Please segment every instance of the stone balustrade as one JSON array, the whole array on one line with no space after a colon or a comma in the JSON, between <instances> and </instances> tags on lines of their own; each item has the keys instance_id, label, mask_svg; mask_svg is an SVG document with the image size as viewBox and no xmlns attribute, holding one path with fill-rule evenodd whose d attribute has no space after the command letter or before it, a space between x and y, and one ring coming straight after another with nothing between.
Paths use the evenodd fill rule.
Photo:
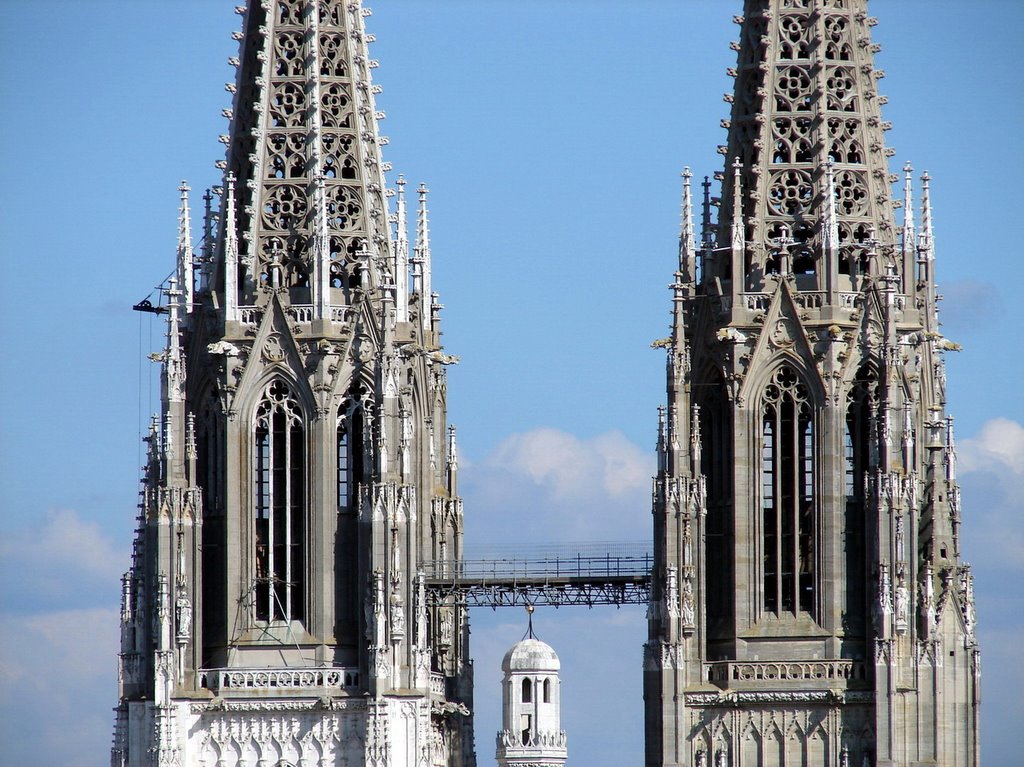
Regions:
<instances>
[{"instance_id":1,"label":"stone balustrade","mask_svg":"<svg viewBox=\"0 0 1024 767\"><path fill-rule=\"evenodd\" d=\"M861 681L866 681L866 669L863 661L843 660L758 662L721 661L704 664L707 681L723 686L731 686L746 683L823 683Z\"/></svg>"},{"instance_id":2,"label":"stone balustrade","mask_svg":"<svg viewBox=\"0 0 1024 767\"><path fill-rule=\"evenodd\" d=\"M250 325L258 325L262 317L263 311L260 307L239 307L239 320L241 324Z\"/></svg>"},{"instance_id":3,"label":"stone balustrade","mask_svg":"<svg viewBox=\"0 0 1024 767\"><path fill-rule=\"evenodd\" d=\"M771 294L767 293L744 293L743 298L745 308L750 311L763 311L768 309L771 299Z\"/></svg>"},{"instance_id":4,"label":"stone balustrade","mask_svg":"<svg viewBox=\"0 0 1024 767\"><path fill-rule=\"evenodd\" d=\"M821 291L794 291L792 295L795 304L799 307L805 309L819 309L824 307L827 302L828 293ZM765 292L751 292L741 294L742 305L747 311L756 312L765 311L769 308L773 294ZM845 309L852 310L856 309L863 293L855 292L839 292L838 297L838 305ZM732 301L730 296L719 296L721 313L728 313L731 309ZM906 307L906 295L896 294L894 298L894 305L897 310L903 311Z\"/></svg>"},{"instance_id":5,"label":"stone balustrade","mask_svg":"<svg viewBox=\"0 0 1024 767\"><path fill-rule=\"evenodd\" d=\"M499 757L503 749L521 749L525 748L536 749L566 749L567 738L565 731L544 731L520 733L505 729L499 732L496 738L496 744L499 750ZM524 733L527 737L523 737Z\"/></svg>"},{"instance_id":6,"label":"stone balustrade","mask_svg":"<svg viewBox=\"0 0 1024 767\"><path fill-rule=\"evenodd\" d=\"M357 668L311 668L307 669L289 668L231 668L229 669L206 669L199 672L200 686L217 692L250 690L254 691L338 689L359 688L359 672Z\"/></svg>"},{"instance_id":7,"label":"stone balustrade","mask_svg":"<svg viewBox=\"0 0 1024 767\"><path fill-rule=\"evenodd\" d=\"M308 304L290 304L285 310L292 321L302 323L312 322L315 316L315 306ZM263 317L264 308L253 306L239 307L239 322L244 325L258 325ZM328 308L331 322L342 323L349 322L353 314L353 308L348 305L333 305Z\"/></svg>"},{"instance_id":8,"label":"stone balustrade","mask_svg":"<svg viewBox=\"0 0 1024 767\"><path fill-rule=\"evenodd\" d=\"M312 321L314 317L314 307L311 305L298 305L294 304L286 308L290 318L297 322L307 323Z\"/></svg>"}]
</instances>

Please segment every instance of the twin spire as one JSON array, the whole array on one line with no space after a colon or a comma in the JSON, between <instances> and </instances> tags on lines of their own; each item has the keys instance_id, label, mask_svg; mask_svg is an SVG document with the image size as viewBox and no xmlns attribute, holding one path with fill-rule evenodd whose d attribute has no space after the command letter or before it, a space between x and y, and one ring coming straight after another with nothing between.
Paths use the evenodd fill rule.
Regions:
<instances>
[{"instance_id":1,"label":"twin spire","mask_svg":"<svg viewBox=\"0 0 1024 767\"><path fill-rule=\"evenodd\" d=\"M381 159L381 147L387 143L378 126L385 114L376 109L371 72L378 65L369 56L364 20L371 12L352 0L270 3L255 0L237 10L243 17L239 55L230 60L238 69L236 82L226 87L234 96L229 134L220 138L227 147L226 159L217 164L224 172L216 246L205 235L201 289L214 291L226 322L242 322L247 307L261 308L274 293L293 306L307 306L297 316L334 321L346 315L331 308L351 305L358 294L380 291L393 296L397 322L409 322L409 266L420 289L420 327L424 333L432 327L433 303L430 280L430 250L425 187L420 186L416 252L410 260L403 178L398 181L398 217L389 217L385 173L391 167ZM178 284L188 295L193 284L192 260L179 258ZM191 239L186 220L178 240Z\"/></svg>"},{"instance_id":2,"label":"twin spire","mask_svg":"<svg viewBox=\"0 0 1024 767\"><path fill-rule=\"evenodd\" d=\"M410 255L405 179L398 179L397 217L388 216L379 120L384 116L375 107L368 42L362 18L370 13L358 3L332 0L300 10L301 3L249 3L245 17L229 137L214 288L221 294L226 320L239 321L240 307L261 305L269 289L286 289L292 303L312 305L317 317L329 319L332 304L348 304L353 289L393 286L397 321L410 320L409 292L419 295L419 325L425 333L434 315L426 186L418 187L417 241ZM876 242L896 248L884 131L876 82L884 74L874 68L869 30L874 21L855 8L794 8L766 0L749 0L741 25L736 81L727 145L721 148L732 161L724 179L716 248L710 241L710 217L706 205L699 263L692 211L691 175L685 171L679 269L684 284L730 284L733 293L761 290L764 277L784 264L813 277L811 289L833 293L841 286L840 274L852 275ZM913 215L905 213L901 266L904 294L914 290L914 271L929 271L917 259ZM192 262L177 274L187 307L191 307ZM792 242L782 257L773 257L771 244ZM186 221L180 238L190 237Z\"/></svg>"},{"instance_id":3,"label":"twin spire","mask_svg":"<svg viewBox=\"0 0 1024 767\"><path fill-rule=\"evenodd\" d=\"M698 255L692 208L691 173L685 169L679 271L688 289L729 296L732 307L742 304L741 294L764 292L772 275L795 276L794 290L820 292L829 306L843 301L839 294L859 291L874 269L878 278L887 264L894 265L900 278L900 293L912 296L931 271L918 255L931 235L917 236L911 209L909 170L906 179L902 238L894 222L891 184L899 179L888 172L888 159L894 152L885 145L884 134L891 125L881 119L880 107L887 101L876 89L884 73L874 66L870 29L876 21L867 15L865 2L832 3L821 0L793 3L776 0L746 0L744 15L733 18L740 28L737 65L728 72L736 79L735 92L724 97L732 106L730 118L722 121L729 138L718 150L727 158L725 172L715 176L723 183L716 229L712 227L707 203Z\"/></svg>"}]
</instances>

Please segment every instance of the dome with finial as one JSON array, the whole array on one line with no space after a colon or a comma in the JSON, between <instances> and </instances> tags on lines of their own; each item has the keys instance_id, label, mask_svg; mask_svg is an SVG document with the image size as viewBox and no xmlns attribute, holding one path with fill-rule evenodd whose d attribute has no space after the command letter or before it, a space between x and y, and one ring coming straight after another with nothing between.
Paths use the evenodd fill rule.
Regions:
<instances>
[{"instance_id":1,"label":"dome with finial","mask_svg":"<svg viewBox=\"0 0 1024 767\"><path fill-rule=\"evenodd\" d=\"M560 661L554 650L546 643L529 635L511 647L505 655L502 664L502 670L506 673L521 671L545 672L556 671L560 670Z\"/></svg>"},{"instance_id":2,"label":"dome with finial","mask_svg":"<svg viewBox=\"0 0 1024 767\"><path fill-rule=\"evenodd\" d=\"M566 735L560 724L560 661L552 647L537 638L533 630L533 605L527 605L526 610L529 617L528 630L521 640L512 646L505 655L502 664L504 675L503 684L502 729L498 732L496 742L496 757L499 767L563 767L567 756Z\"/></svg>"}]
</instances>

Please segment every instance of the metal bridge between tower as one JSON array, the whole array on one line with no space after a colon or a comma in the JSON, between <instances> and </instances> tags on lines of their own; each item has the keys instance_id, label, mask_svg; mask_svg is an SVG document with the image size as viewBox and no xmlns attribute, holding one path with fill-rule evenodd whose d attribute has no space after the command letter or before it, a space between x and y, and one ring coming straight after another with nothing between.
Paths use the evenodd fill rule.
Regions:
<instances>
[{"instance_id":1,"label":"metal bridge between tower","mask_svg":"<svg viewBox=\"0 0 1024 767\"><path fill-rule=\"evenodd\" d=\"M554 606L647 604L649 597L653 558L649 542L634 543L597 543L506 547L471 553L460 560L435 560L422 563L430 603L436 605L453 603L469 607Z\"/></svg>"}]
</instances>

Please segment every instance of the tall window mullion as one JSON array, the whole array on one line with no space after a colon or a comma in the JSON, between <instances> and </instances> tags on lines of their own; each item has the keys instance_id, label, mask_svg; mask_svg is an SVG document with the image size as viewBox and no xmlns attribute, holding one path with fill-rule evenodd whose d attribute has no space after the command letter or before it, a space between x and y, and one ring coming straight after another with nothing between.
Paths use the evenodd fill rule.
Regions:
<instances>
[{"instance_id":1,"label":"tall window mullion","mask_svg":"<svg viewBox=\"0 0 1024 767\"><path fill-rule=\"evenodd\" d=\"M765 390L762 423L762 549L764 610L780 615L784 613L813 612L815 587L814 432L806 388L789 367L781 367Z\"/></svg>"},{"instance_id":2,"label":"tall window mullion","mask_svg":"<svg viewBox=\"0 0 1024 767\"><path fill-rule=\"evenodd\" d=\"M358 504L358 487L359 479L362 475L362 421L360 411L354 406L347 414L339 418L336 434L337 460L337 507L339 512L356 512Z\"/></svg>"},{"instance_id":3,"label":"tall window mullion","mask_svg":"<svg viewBox=\"0 0 1024 767\"><path fill-rule=\"evenodd\" d=\"M845 476L845 493L847 504L856 500L856 482L857 470L855 462L854 445L854 439L851 422L851 417L848 415L846 425L844 431L844 454Z\"/></svg>"},{"instance_id":4,"label":"tall window mullion","mask_svg":"<svg viewBox=\"0 0 1024 767\"><path fill-rule=\"evenodd\" d=\"M304 619L304 559L302 555L305 536L305 508L306 504L305 491L304 432L298 423L292 425L289 431L290 455L288 546L288 614L292 619Z\"/></svg>"},{"instance_id":5,"label":"tall window mullion","mask_svg":"<svg viewBox=\"0 0 1024 767\"><path fill-rule=\"evenodd\" d=\"M763 422L762 470L763 520L764 608L772 612L778 612L779 574L777 565L779 557L778 488L777 489L778 475L775 459L776 453L776 412L774 407L768 407Z\"/></svg>"},{"instance_id":6,"label":"tall window mullion","mask_svg":"<svg viewBox=\"0 0 1024 767\"><path fill-rule=\"evenodd\" d=\"M730 635L735 622L737 593L735 586L734 564L736 556L735 545L733 475L735 464L733 460L733 436L736 413L726 397L724 383L717 374L700 386L701 460L707 477L707 509L703 547L707 568L705 581L706 589L706 615L708 640L713 643Z\"/></svg>"},{"instance_id":7,"label":"tall window mullion","mask_svg":"<svg viewBox=\"0 0 1024 767\"><path fill-rule=\"evenodd\" d=\"M271 564L271 516L270 493L271 472L270 439L269 430L266 425L259 425L256 432L256 497L255 552L255 587L254 594L257 619L270 620L270 601L269 580Z\"/></svg>"},{"instance_id":8,"label":"tall window mullion","mask_svg":"<svg viewBox=\"0 0 1024 767\"><path fill-rule=\"evenodd\" d=\"M276 410L272 416L271 471L272 498L271 551L271 590L273 602L271 606L271 612L275 621L284 619L286 596L285 592L287 581L287 519L288 497L287 468L284 457L288 455L287 446L287 437L284 414Z\"/></svg>"},{"instance_id":9,"label":"tall window mullion","mask_svg":"<svg viewBox=\"0 0 1024 767\"><path fill-rule=\"evenodd\" d=\"M871 452L871 439L870 414L877 389L877 375L869 368L863 367L858 372L857 381L848 395L844 435L846 513L845 517L844 540L846 563L846 594L845 617L854 628L852 633L868 631L862 617L867 595L866 531L864 483L868 470Z\"/></svg>"},{"instance_id":10,"label":"tall window mullion","mask_svg":"<svg viewBox=\"0 0 1024 767\"><path fill-rule=\"evenodd\" d=\"M338 511L348 511L350 503L351 485L350 437L347 423L340 423L337 429L337 481Z\"/></svg>"},{"instance_id":11,"label":"tall window mullion","mask_svg":"<svg viewBox=\"0 0 1024 767\"><path fill-rule=\"evenodd\" d=\"M780 594L780 610L793 612L794 606L795 580L794 576L795 548L795 520L794 516L795 496L798 481L796 456L795 431L793 420L793 403L791 398L784 397L780 406L781 416L779 425L781 447L782 481L780 518L781 528L781 560L779 567L781 575Z\"/></svg>"},{"instance_id":12,"label":"tall window mullion","mask_svg":"<svg viewBox=\"0 0 1024 767\"><path fill-rule=\"evenodd\" d=\"M304 554L306 499L305 453L304 434L298 408L281 382L275 382L268 388L267 398L260 406L255 430L254 461L255 524L254 579L255 616L257 620L272 621L302 619L304 615Z\"/></svg>"},{"instance_id":13,"label":"tall window mullion","mask_svg":"<svg viewBox=\"0 0 1024 767\"><path fill-rule=\"evenodd\" d=\"M797 511L798 549L797 553L798 571L798 588L797 603L801 611L814 612L815 549L814 478L813 423L804 406L799 414L799 442L800 496Z\"/></svg>"}]
</instances>

